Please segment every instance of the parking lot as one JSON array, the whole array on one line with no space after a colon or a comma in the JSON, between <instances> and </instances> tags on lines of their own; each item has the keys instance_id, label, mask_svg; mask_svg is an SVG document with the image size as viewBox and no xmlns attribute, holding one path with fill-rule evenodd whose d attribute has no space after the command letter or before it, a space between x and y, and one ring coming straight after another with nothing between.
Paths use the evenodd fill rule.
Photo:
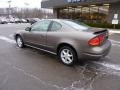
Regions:
<instances>
[{"instance_id":1,"label":"parking lot","mask_svg":"<svg viewBox=\"0 0 120 90\"><path fill-rule=\"evenodd\" d=\"M19 30L23 30L30 24L1 24L0 27L0 90L120 90L120 34L118 34L114 33L110 34L110 39L112 43L112 47L111 51L108 56L98 61L87 61L84 63L79 63L73 67L69 67L64 65L58 60L56 56L40 51L27 47L23 49L18 48L15 43L13 36L14 32L18 31Z\"/></svg>"}]
</instances>

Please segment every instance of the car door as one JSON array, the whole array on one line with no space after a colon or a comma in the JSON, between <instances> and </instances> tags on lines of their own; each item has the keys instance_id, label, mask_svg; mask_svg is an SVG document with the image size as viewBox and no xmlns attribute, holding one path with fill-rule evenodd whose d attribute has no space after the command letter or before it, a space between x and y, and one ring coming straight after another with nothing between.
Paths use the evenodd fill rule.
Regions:
<instances>
[{"instance_id":1,"label":"car door","mask_svg":"<svg viewBox=\"0 0 120 90\"><path fill-rule=\"evenodd\" d=\"M45 47L46 45L46 37L49 26L51 22L52 21L46 20L42 20L44 21L40 21L31 26L31 30L28 32L24 34L24 38L27 43L31 45L33 45L39 47Z\"/></svg>"},{"instance_id":2,"label":"car door","mask_svg":"<svg viewBox=\"0 0 120 90\"><path fill-rule=\"evenodd\" d=\"M59 42L59 38L61 37L60 34L62 27L63 26L59 23L55 21L52 21L52 23L50 27L50 29L47 33L47 46L49 51L55 52L56 50L57 42Z\"/></svg>"}]
</instances>

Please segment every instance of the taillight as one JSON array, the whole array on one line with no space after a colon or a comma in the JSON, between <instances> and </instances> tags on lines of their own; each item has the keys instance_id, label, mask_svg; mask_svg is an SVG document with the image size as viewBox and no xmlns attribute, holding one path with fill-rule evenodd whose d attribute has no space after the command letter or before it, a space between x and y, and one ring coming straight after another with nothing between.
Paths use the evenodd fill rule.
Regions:
<instances>
[{"instance_id":1,"label":"taillight","mask_svg":"<svg viewBox=\"0 0 120 90\"><path fill-rule=\"evenodd\" d=\"M88 42L90 44L88 45L95 46L99 46L104 40L104 34L101 34L96 37L92 39Z\"/></svg>"}]
</instances>

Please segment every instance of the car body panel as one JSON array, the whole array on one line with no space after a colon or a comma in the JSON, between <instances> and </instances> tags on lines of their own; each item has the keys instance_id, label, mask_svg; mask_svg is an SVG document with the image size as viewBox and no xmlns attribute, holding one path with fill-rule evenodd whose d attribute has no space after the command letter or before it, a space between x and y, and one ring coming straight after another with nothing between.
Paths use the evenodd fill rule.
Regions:
<instances>
[{"instance_id":1,"label":"car body panel","mask_svg":"<svg viewBox=\"0 0 120 90\"><path fill-rule=\"evenodd\" d=\"M111 47L111 43L108 39L103 43L99 46L94 47L89 45L88 43L90 39L91 39L97 36L99 34L94 34L94 32L100 31L103 29L98 29L92 28L89 30L84 31L82 30L77 31L61 22L61 20L60 20L55 19L51 20L51 22L47 32L28 31L21 31L16 33L15 36L18 34L20 34L23 39L24 43L29 45L34 46L38 48L42 48L43 49L57 54L58 53L57 51L57 47L58 49L59 45L63 44L67 44L74 48L77 54L78 58L86 58L88 56L95 58L102 57L106 56L109 52ZM60 30L56 31L51 31L52 20L53 21L60 23L62 26Z\"/></svg>"},{"instance_id":2,"label":"car body panel","mask_svg":"<svg viewBox=\"0 0 120 90\"><path fill-rule=\"evenodd\" d=\"M28 43L40 45L46 45L46 32L39 32L35 31L33 32L34 31L30 32L23 33L23 37L25 42Z\"/></svg>"}]
</instances>

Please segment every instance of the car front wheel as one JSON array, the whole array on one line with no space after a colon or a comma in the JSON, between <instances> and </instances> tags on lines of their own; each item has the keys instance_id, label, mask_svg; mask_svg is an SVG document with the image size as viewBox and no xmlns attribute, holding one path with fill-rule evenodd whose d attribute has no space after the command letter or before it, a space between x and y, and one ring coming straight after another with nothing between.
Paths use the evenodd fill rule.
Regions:
<instances>
[{"instance_id":1,"label":"car front wheel","mask_svg":"<svg viewBox=\"0 0 120 90\"><path fill-rule=\"evenodd\" d=\"M65 47L60 48L59 52L58 55L59 53L59 58L62 62L64 64L69 66L74 65L77 60L77 56L75 51L70 47L66 46L63 46Z\"/></svg>"},{"instance_id":2,"label":"car front wheel","mask_svg":"<svg viewBox=\"0 0 120 90\"><path fill-rule=\"evenodd\" d=\"M21 37L22 36L17 36L16 38L16 42L19 48L23 48L24 47L24 43Z\"/></svg>"}]
</instances>

